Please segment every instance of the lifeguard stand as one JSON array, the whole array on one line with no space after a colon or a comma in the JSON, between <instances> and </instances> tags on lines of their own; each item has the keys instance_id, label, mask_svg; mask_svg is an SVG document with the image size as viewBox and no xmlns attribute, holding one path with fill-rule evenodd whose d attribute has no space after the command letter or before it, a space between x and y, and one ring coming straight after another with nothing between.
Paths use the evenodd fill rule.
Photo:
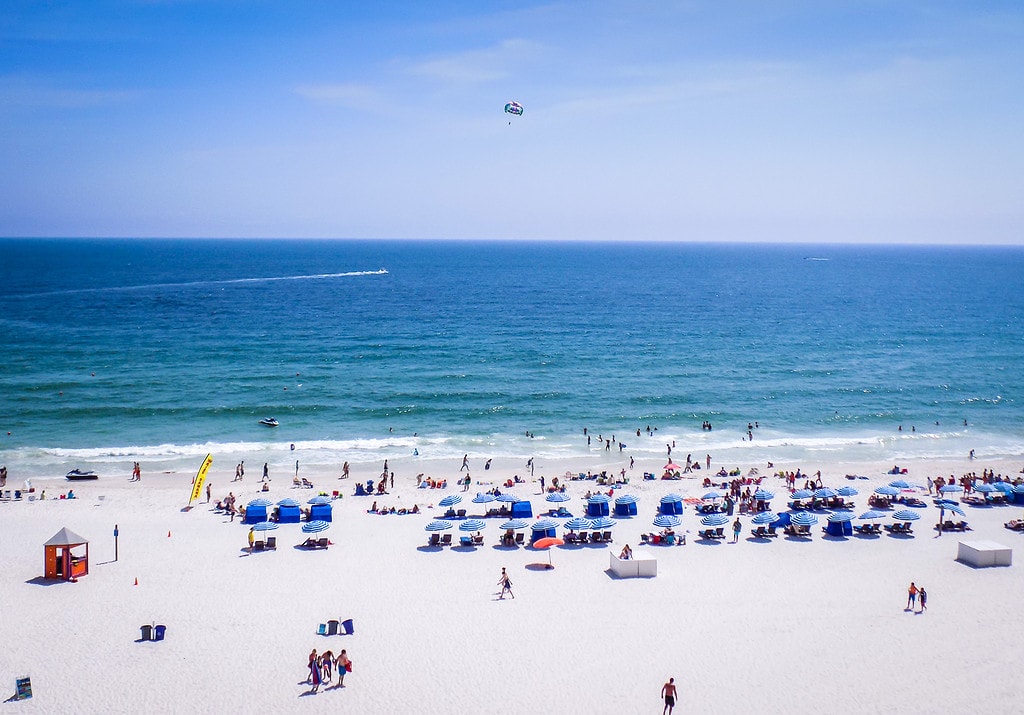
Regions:
<instances>
[{"instance_id":1,"label":"lifeguard stand","mask_svg":"<svg viewBox=\"0 0 1024 715\"><path fill-rule=\"evenodd\" d=\"M44 544L44 576L48 579L59 579L71 581L88 574L88 540L64 527ZM74 553L74 549L84 546L84 553Z\"/></svg>"}]
</instances>

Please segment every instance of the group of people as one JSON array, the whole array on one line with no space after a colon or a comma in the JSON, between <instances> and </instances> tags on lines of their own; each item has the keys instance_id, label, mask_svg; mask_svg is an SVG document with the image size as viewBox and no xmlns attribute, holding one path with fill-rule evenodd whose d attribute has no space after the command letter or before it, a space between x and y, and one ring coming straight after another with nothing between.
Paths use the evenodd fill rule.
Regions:
<instances>
[{"instance_id":1,"label":"group of people","mask_svg":"<svg viewBox=\"0 0 1024 715\"><path fill-rule=\"evenodd\" d=\"M141 481L141 467L139 462L133 462L132 476L129 481L134 482Z\"/></svg>"},{"instance_id":2,"label":"group of people","mask_svg":"<svg viewBox=\"0 0 1024 715\"><path fill-rule=\"evenodd\" d=\"M923 613L927 608L927 593L924 587L917 587L914 582L911 582L908 591L908 599L906 611L915 611L915 603L917 607L916 613Z\"/></svg>"},{"instance_id":3,"label":"group of people","mask_svg":"<svg viewBox=\"0 0 1024 715\"><path fill-rule=\"evenodd\" d=\"M321 684L331 682L336 672L338 681L335 687L344 687L344 676L352 670L352 663L343 648L336 658L330 650L318 655L316 648L309 655L307 683L312 685L310 693L317 693Z\"/></svg>"},{"instance_id":4,"label":"group of people","mask_svg":"<svg viewBox=\"0 0 1024 715\"><path fill-rule=\"evenodd\" d=\"M367 513L383 514L418 514L420 511L418 504L414 504L412 508L397 508L393 506L389 507L378 507L377 503L375 500L370 509L367 510Z\"/></svg>"}]
</instances>

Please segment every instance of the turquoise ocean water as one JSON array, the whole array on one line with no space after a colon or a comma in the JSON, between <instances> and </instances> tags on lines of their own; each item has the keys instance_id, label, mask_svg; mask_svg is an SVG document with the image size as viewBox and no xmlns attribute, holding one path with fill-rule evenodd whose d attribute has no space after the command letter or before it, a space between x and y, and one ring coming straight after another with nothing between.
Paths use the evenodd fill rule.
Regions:
<instances>
[{"instance_id":1,"label":"turquoise ocean water","mask_svg":"<svg viewBox=\"0 0 1024 715\"><path fill-rule=\"evenodd\" d=\"M45 240L0 240L2 375L0 379L0 458L16 475L52 476L69 464L124 472L136 458L152 469L196 467L208 450L232 465L238 457L285 462L297 453L310 464L362 463L419 452L422 457L556 457L590 453L581 429L625 442L625 455L654 459L675 439L678 452L726 454L737 462L964 455L970 449L995 459L1024 455L1024 250L1017 248L369 241ZM266 429L256 422L267 415L279 419L280 428ZM744 440L748 423L759 423L752 442ZM636 429L658 427L654 438Z\"/></svg>"}]
</instances>

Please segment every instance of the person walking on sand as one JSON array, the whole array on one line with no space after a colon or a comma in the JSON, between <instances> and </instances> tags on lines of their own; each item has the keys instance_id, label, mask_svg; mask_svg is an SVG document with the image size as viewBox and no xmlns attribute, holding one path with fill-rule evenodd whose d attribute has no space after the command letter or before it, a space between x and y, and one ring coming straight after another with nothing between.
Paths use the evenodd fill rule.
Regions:
<instances>
[{"instance_id":1,"label":"person walking on sand","mask_svg":"<svg viewBox=\"0 0 1024 715\"><path fill-rule=\"evenodd\" d=\"M906 610L910 611L914 610L914 606L918 590L914 582L911 583L908 589L908 600Z\"/></svg>"},{"instance_id":2,"label":"person walking on sand","mask_svg":"<svg viewBox=\"0 0 1024 715\"><path fill-rule=\"evenodd\" d=\"M269 478L269 468L268 463L265 462L263 469L263 481L267 481Z\"/></svg>"},{"instance_id":3,"label":"person walking on sand","mask_svg":"<svg viewBox=\"0 0 1024 715\"><path fill-rule=\"evenodd\" d=\"M501 571L501 575L497 583L503 587L499 596L499 600L503 600L506 592L514 599L515 599L514 593L512 591L512 584L510 579L507 574L505 566Z\"/></svg>"},{"instance_id":4,"label":"person walking on sand","mask_svg":"<svg viewBox=\"0 0 1024 715\"><path fill-rule=\"evenodd\" d=\"M919 613L923 613L927 608L926 604L927 600L927 594L925 589L922 587L918 590Z\"/></svg>"},{"instance_id":5,"label":"person walking on sand","mask_svg":"<svg viewBox=\"0 0 1024 715\"><path fill-rule=\"evenodd\" d=\"M310 693L317 693L322 680L321 669L321 659L315 655L310 665L310 678L312 686Z\"/></svg>"},{"instance_id":6,"label":"person walking on sand","mask_svg":"<svg viewBox=\"0 0 1024 715\"><path fill-rule=\"evenodd\" d=\"M345 479L349 477L350 473L350 467L349 462L345 461L342 468L342 474L341 479Z\"/></svg>"},{"instance_id":7,"label":"person walking on sand","mask_svg":"<svg viewBox=\"0 0 1024 715\"><path fill-rule=\"evenodd\" d=\"M661 695L664 699L663 715L671 715L674 708L676 696L676 687L674 683L674 677L670 677L669 681L662 686Z\"/></svg>"},{"instance_id":8,"label":"person walking on sand","mask_svg":"<svg viewBox=\"0 0 1024 715\"><path fill-rule=\"evenodd\" d=\"M347 673L351 671L352 662L347 655L346 649L342 649L335 662L335 665L338 677L338 684L334 687L344 687L344 678Z\"/></svg>"},{"instance_id":9,"label":"person walking on sand","mask_svg":"<svg viewBox=\"0 0 1024 715\"><path fill-rule=\"evenodd\" d=\"M248 533L248 544L250 554L253 550L255 537L254 532L254 527L251 527Z\"/></svg>"},{"instance_id":10,"label":"person walking on sand","mask_svg":"<svg viewBox=\"0 0 1024 715\"><path fill-rule=\"evenodd\" d=\"M469 470L468 459L468 454L465 454L460 468L460 472L463 470Z\"/></svg>"},{"instance_id":11,"label":"person walking on sand","mask_svg":"<svg viewBox=\"0 0 1024 715\"><path fill-rule=\"evenodd\" d=\"M317 650L313 649L309 656L307 667L308 672L307 677L307 683L312 683L312 676L313 666L317 658Z\"/></svg>"},{"instance_id":12,"label":"person walking on sand","mask_svg":"<svg viewBox=\"0 0 1024 715\"><path fill-rule=\"evenodd\" d=\"M737 517L732 526L734 538L733 539L733 543L737 543L741 532L742 526L740 519Z\"/></svg>"}]
</instances>

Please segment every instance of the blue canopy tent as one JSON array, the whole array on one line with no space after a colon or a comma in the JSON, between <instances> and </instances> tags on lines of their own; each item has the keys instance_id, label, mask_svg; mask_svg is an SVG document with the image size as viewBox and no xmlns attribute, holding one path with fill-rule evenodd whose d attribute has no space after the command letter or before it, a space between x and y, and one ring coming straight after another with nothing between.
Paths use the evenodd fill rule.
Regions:
<instances>
[{"instance_id":1,"label":"blue canopy tent","mask_svg":"<svg viewBox=\"0 0 1024 715\"><path fill-rule=\"evenodd\" d=\"M332 505L329 503L325 503L321 504L313 504L310 506L309 521L319 521L332 522Z\"/></svg>"},{"instance_id":2,"label":"blue canopy tent","mask_svg":"<svg viewBox=\"0 0 1024 715\"><path fill-rule=\"evenodd\" d=\"M609 497L605 494L595 494L587 500L587 517L592 518L604 516L609 516L610 512L609 507Z\"/></svg>"},{"instance_id":3,"label":"blue canopy tent","mask_svg":"<svg viewBox=\"0 0 1024 715\"><path fill-rule=\"evenodd\" d=\"M663 497L660 502L660 513L664 514L683 515L683 498L677 494L673 493Z\"/></svg>"},{"instance_id":4,"label":"blue canopy tent","mask_svg":"<svg viewBox=\"0 0 1024 715\"><path fill-rule=\"evenodd\" d=\"M846 513L834 513L829 515L825 529L825 533L830 536L852 536L853 532L851 521L852 519L852 514Z\"/></svg>"},{"instance_id":5,"label":"blue canopy tent","mask_svg":"<svg viewBox=\"0 0 1024 715\"><path fill-rule=\"evenodd\" d=\"M301 520L301 512L300 505L297 501L287 498L278 502L278 523L299 523Z\"/></svg>"},{"instance_id":6,"label":"blue canopy tent","mask_svg":"<svg viewBox=\"0 0 1024 715\"><path fill-rule=\"evenodd\" d=\"M547 537L555 537L558 523L550 519L542 519L531 525L531 544L539 539Z\"/></svg>"},{"instance_id":7,"label":"blue canopy tent","mask_svg":"<svg viewBox=\"0 0 1024 715\"><path fill-rule=\"evenodd\" d=\"M510 513L512 518L532 518L533 516L532 506L531 502L523 500L512 503Z\"/></svg>"},{"instance_id":8,"label":"blue canopy tent","mask_svg":"<svg viewBox=\"0 0 1024 715\"><path fill-rule=\"evenodd\" d=\"M614 513L616 517L635 516L637 512L638 497L629 493L628 495L623 495L615 499Z\"/></svg>"},{"instance_id":9,"label":"blue canopy tent","mask_svg":"<svg viewBox=\"0 0 1024 715\"><path fill-rule=\"evenodd\" d=\"M270 504L266 500L259 499L251 501L245 508L245 515L243 521L244 524L253 524L261 522L268 521L268 517L267 508Z\"/></svg>"}]
</instances>

